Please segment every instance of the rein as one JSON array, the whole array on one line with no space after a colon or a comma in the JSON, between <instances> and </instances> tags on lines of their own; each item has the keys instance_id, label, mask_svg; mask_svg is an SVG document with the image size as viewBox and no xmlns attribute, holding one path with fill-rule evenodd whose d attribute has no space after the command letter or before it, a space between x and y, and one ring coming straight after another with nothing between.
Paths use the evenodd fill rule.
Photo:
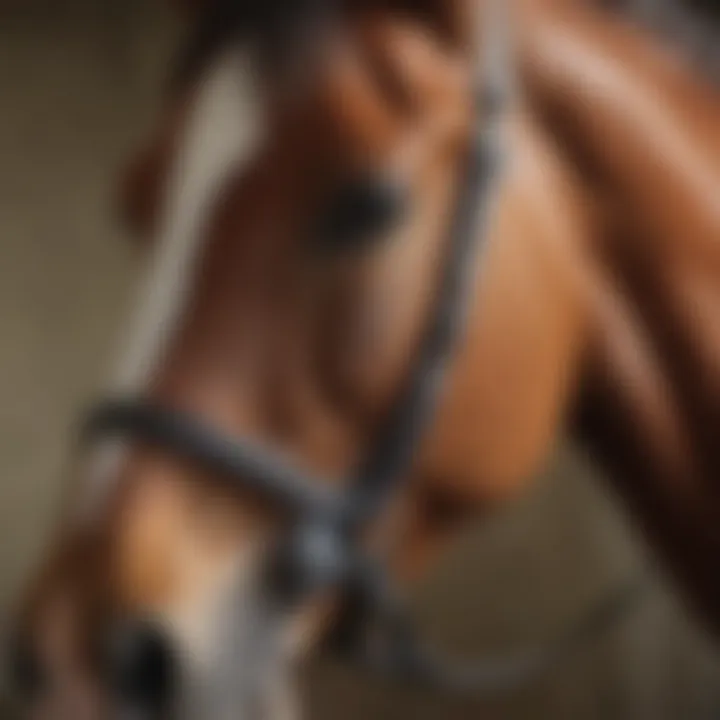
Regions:
<instances>
[{"instance_id":1,"label":"rein","mask_svg":"<svg viewBox=\"0 0 720 720\"><path fill-rule=\"evenodd\" d=\"M332 482L307 472L277 450L220 433L197 418L138 399L109 400L98 405L88 416L81 436L87 444L112 436L164 449L223 477L229 484L254 491L277 505L290 519L290 529L271 556L265 575L269 597L290 611L310 597L327 590L338 590L344 601L339 621L328 639L327 648L346 659L362 663L390 677L441 688L494 691L510 688L546 669L608 626L625 612L641 587L636 579L612 592L576 626L548 645L503 657L489 658L475 665L457 667L434 656L423 646L381 560L364 553L360 536L406 484L425 430L433 418L444 381L464 325L479 254L488 234L494 197L499 189L504 151L500 129L510 97L511 81L506 38L493 27L488 31L483 76L475 82L476 117L449 231L446 257L434 305L412 371L403 392L358 467L352 469L342 481Z\"/></svg>"}]
</instances>

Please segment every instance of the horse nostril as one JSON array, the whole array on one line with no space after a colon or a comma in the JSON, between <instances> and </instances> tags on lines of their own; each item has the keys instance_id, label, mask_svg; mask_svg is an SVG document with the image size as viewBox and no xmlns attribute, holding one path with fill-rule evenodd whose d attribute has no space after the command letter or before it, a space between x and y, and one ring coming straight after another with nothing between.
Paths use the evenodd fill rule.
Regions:
<instances>
[{"instance_id":1,"label":"horse nostril","mask_svg":"<svg viewBox=\"0 0 720 720\"><path fill-rule=\"evenodd\" d=\"M175 658L166 635L157 627L149 623L131 622L116 628L110 640L107 662L108 679L113 693L119 703L128 708L156 712L165 708L172 694L175 672Z\"/></svg>"}]
</instances>

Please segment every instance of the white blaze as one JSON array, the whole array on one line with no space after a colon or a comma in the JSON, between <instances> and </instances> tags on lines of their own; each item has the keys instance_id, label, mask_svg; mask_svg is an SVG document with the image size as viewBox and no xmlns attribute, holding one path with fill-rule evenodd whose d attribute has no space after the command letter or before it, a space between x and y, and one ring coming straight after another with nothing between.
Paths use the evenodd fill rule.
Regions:
<instances>
[{"instance_id":1,"label":"white blaze","mask_svg":"<svg viewBox=\"0 0 720 720\"><path fill-rule=\"evenodd\" d=\"M190 113L167 186L159 235L155 240L130 327L122 346L123 350L111 381L110 392L114 394L140 394L161 358L183 312L188 291L192 284L196 257L207 227L213 203L229 174L250 159L260 140L262 106L258 95L253 61L246 49L235 48L222 56L211 66L198 87L195 104ZM82 511L91 513L105 497L123 453L122 443L104 443L88 458L90 462L88 482L82 493Z\"/></svg>"}]
</instances>

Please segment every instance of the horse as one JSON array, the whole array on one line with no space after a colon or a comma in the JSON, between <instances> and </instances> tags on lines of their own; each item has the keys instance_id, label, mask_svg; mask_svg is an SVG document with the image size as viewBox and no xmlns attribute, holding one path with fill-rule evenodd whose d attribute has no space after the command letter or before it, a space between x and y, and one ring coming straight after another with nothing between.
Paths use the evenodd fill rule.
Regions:
<instances>
[{"instance_id":1,"label":"horse","mask_svg":"<svg viewBox=\"0 0 720 720\"><path fill-rule=\"evenodd\" d=\"M571 0L518 0L501 26L470 0L367 0L343 3L203 3L182 3L201 30L188 49L156 133L129 173L123 203L127 219L150 254L150 271L111 391L142 402L110 404L91 418L92 439L49 557L20 604L12 657L18 696L29 718L103 718L132 713L143 718L293 717L293 670L300 655L322 647L362 599L380 604L374 585L340 583L358 554L380 554L388 572L402 585L426 571L465 523L476 521L524 492L564 427L590 447L692 608L714 632L720 623L719 506L716 489L720 333L713 312L720 302L719 110L716 89L654 39L594 5ZM348 489L332 480L374 457L376 445L396 462L375 464L353 499L364 521L341 538L318 518L336 519ZM427 329L438 314L440 361L418 375L420 394L430 406L404 403L418 360L425 357ZM465 302L442 303L446 268L465 278ZM474 236L478 250L448 265L453 238ZM390 659L412 678L433 677L424 665ZM482 206L482 223L470 222L469 200ZM395 408L413 410L393 424ZM502 57L477 51L493 44Z\"/></svg>"}]
</instances>

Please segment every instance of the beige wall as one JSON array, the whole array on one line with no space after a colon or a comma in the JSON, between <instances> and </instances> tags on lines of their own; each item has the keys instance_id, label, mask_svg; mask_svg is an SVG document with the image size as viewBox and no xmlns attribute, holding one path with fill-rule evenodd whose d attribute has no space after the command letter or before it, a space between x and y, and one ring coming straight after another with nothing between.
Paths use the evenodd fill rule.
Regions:
<instances>
[{"instance_id":1,"label":"beige wall","mask_svg":"<svg viewBox=\"0 0 720 720\"><path fill-rule=\"evenodd\" d=\"M18 583L40 550L60 492L62 470L71 437L72 421L102 381L136 273L136 260L113 223L110 200L116 170L150 120L172 33L160 10L147 11L148 3L118 3L111 13L103 0L73 4L68 15L55 3L34 6L26 0L0 9L0 351L0 608L6 609ZM599 488L583 460L565 449L531 496L472 533L419 592L418 608L433 634L460 650L491 651L543 638L583 612L592 601L628 571L646 564L639 549L630 541L625 522ZM513 697L478 703L404 693L382 686L370 687L364 679L335 668L311 668L308 695L318 717L516 718L555 719L604 718L666 720L720 718L720 660L657 582L635 613L545 679L520 689Z\"/></svg>"}]
</instances>

